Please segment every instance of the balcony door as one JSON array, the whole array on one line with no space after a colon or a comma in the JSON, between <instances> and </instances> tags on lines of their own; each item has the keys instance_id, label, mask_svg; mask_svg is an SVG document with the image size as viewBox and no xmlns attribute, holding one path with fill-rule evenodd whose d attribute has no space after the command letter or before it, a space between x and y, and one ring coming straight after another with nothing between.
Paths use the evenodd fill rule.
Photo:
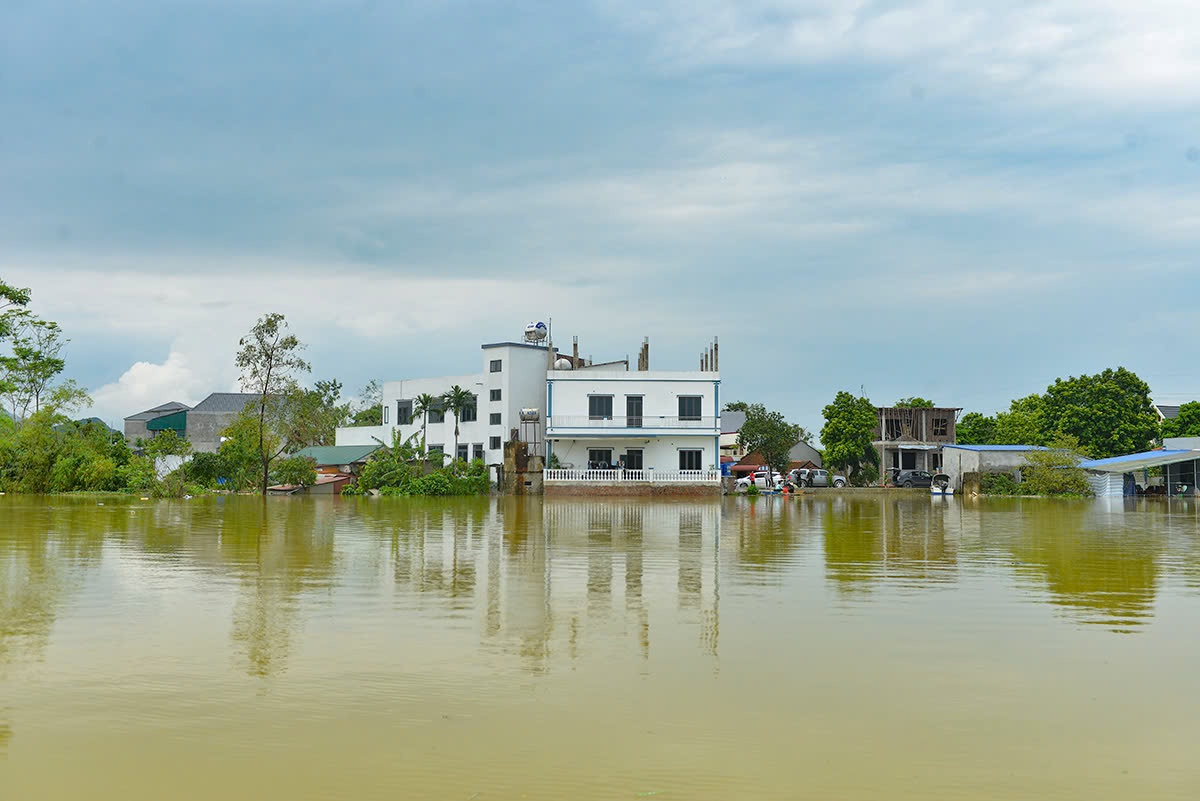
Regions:
<instances>
[{"instance_id":1,"label":"balcony door","mask_svg":"<svg viewBox=\"0 0 1200 801\"><path fill-rule=\"evenodd\" d=\"M639 428L643 426L643 396L635 396L631 395L626 397L626 417L627 426Z\"/></svg>"},{"instance_id":2,"label":"balcony door","mask_svg":"<svg viewBox=\"0 0 1200 801\"><path fill-rule=\"evenodd\" d=\"M644 469L643 454L643 449L630 449L624 454L625 468L631 470L640 470Z\"/></svg>"}]
</instances>

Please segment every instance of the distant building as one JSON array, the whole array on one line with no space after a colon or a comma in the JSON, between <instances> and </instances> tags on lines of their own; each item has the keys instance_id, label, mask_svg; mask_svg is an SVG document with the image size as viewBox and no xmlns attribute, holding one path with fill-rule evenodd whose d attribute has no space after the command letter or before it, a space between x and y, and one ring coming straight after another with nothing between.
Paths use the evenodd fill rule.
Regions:
<instances>
[{"instance_id":1,"label":"distant building","mask_svg":"<svg viewBox=\"0 0 1200 801\"><path fill-rule=\"evenodd\" d=\"M1008 473L1019 479L1020 469L1025 465L1027 455L1032 451L1044 450L1042 446L1020 445L948 445L942 446L942 458L941 471L951 477L951 485L957 490L963 489L962 476L966 473Z\"/></svg>"},{"instance_id":2,"label":"distant building","mask_svg":"<svg viewBox=\"0 0 1200 801\"><path fill-rule=\"evenodd\" d=\"M878 424L874 433L874 445L879 452L883 472L915 469L938 473L942 466L942 447L956 442L956 419L961 407L876 407Z\"/></svg>"},{"instance_id":3,"label":"distant building","mask_svg":"<svg viewBox=\"0 0 1200 801\"><path fill-rule=\"evenodd\" d=\"M185 435L195 452L217 452L222 440L222 433L244 409L247 404L258 399L260 395L253 393L212 393L193 408L186 412Z\"/></svg>"},{"instance_id":4,"label":"distant building","mask_svg":"<svg viewBox=\"0 0 1200 801\"><path fill-rule=\"evenodd\" d=\"M147 440L153 437L154 433L147 427L150 422L188 411L191 407L179 402L171 401L152 408L124 418L124 436L131 445L139 439ZM157 430L162 430L160 426Z\"/></svg>"},{"instance_id":5,"label":"distant building","mask_svg":"<svg viewBox=\"0 0 1200 801\"><path fill-rule=\"evenodd\" d=\"M221 434L249 402L259 397L256 393L212 393L194 408L182 403L173 401L124 418L124 437L132 444L139 439L148 440L167 430L173 430L181 437L187 439L195 452L216 452L221 442Z\"/></svg>"}]
</instances>

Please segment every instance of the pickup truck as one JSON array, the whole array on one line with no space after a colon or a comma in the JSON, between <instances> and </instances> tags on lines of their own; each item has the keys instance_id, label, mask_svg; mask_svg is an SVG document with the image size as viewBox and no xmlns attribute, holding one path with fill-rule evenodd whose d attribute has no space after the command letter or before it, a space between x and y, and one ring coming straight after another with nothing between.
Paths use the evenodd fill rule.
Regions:
<instances>
[{"instance_id":1,"label":"pickup truck","mask_svg":"<svg viewBox=\"0 0 1200 801\"><path fill-rule=\"evenodd\" d=\"M789 474L792 481L802 487L831 487L840 488L846 486L847 482L844 476L838 475L831 475L827 470L819 469L794 469Z\"/></svg>"}]
</instances>

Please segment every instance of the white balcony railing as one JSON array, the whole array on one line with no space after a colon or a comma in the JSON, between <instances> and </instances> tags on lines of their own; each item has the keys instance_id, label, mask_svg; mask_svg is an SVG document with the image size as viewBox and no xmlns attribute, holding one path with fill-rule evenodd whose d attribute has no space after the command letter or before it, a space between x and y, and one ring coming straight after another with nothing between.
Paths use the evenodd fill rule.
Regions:
<instances>
[{"instance_id":1,"label":"white balcony railing","mask_svg":"<svg viewBox=\"0 0 1200 801\"><path fill-rule=\"evenodd\" d=\"M701 417L657 416L648 415L638 416L625 416L605 418L595 418L585 415L555 415L547 418L547 428L551 431L556 429L669 429L700 430L719 433L719 418L713 416Z\"/></svg>"},{"instance_id":2,"label":"white balcony railing","mask_svg":"<svg viewBox=\"0 0 1200 801\"><path fill-rule=\"evenodd\" d=\"M671 471L667 470L593 469L546 469L544 473L544 480L549 483L646 483L669 484L704 484L720 482L720 472L715 470L693 470Z\"/></svg>"}]
</instances>

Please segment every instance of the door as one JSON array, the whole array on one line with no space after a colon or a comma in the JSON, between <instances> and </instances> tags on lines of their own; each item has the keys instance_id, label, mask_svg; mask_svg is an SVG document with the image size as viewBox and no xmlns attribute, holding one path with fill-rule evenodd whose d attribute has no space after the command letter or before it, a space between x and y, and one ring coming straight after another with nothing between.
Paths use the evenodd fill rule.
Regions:
<instances>
[{"instance_id":1,"label":"door","mask_svg":"<svg viewBox=\"0 0 1200 801\"><path fill-rule=\"evenodd\" d=\"M625 455L625 465L628 470L640 470L644 469L643 464L643 449L629 449Z\"/></svg>"},{"instance_id":2,"label":"door","mask_svg":"<svg viewBox=\"0 0 1200 801\"><path fill-rule=\"evenodd\" d=\"M643 407L643 396L626 396L626 410L627 426L638 428L642 427Z\"/></svg>"},{"instance_id":3,"label":"door","mask_svg":"<svg viewBox=\"0 0 1200 801\"><path fill-rule=\"evenodd\" d=\"M612 464L612 449L589 449L589 469L609 469Z\"/></svg>"}]
</instances>

